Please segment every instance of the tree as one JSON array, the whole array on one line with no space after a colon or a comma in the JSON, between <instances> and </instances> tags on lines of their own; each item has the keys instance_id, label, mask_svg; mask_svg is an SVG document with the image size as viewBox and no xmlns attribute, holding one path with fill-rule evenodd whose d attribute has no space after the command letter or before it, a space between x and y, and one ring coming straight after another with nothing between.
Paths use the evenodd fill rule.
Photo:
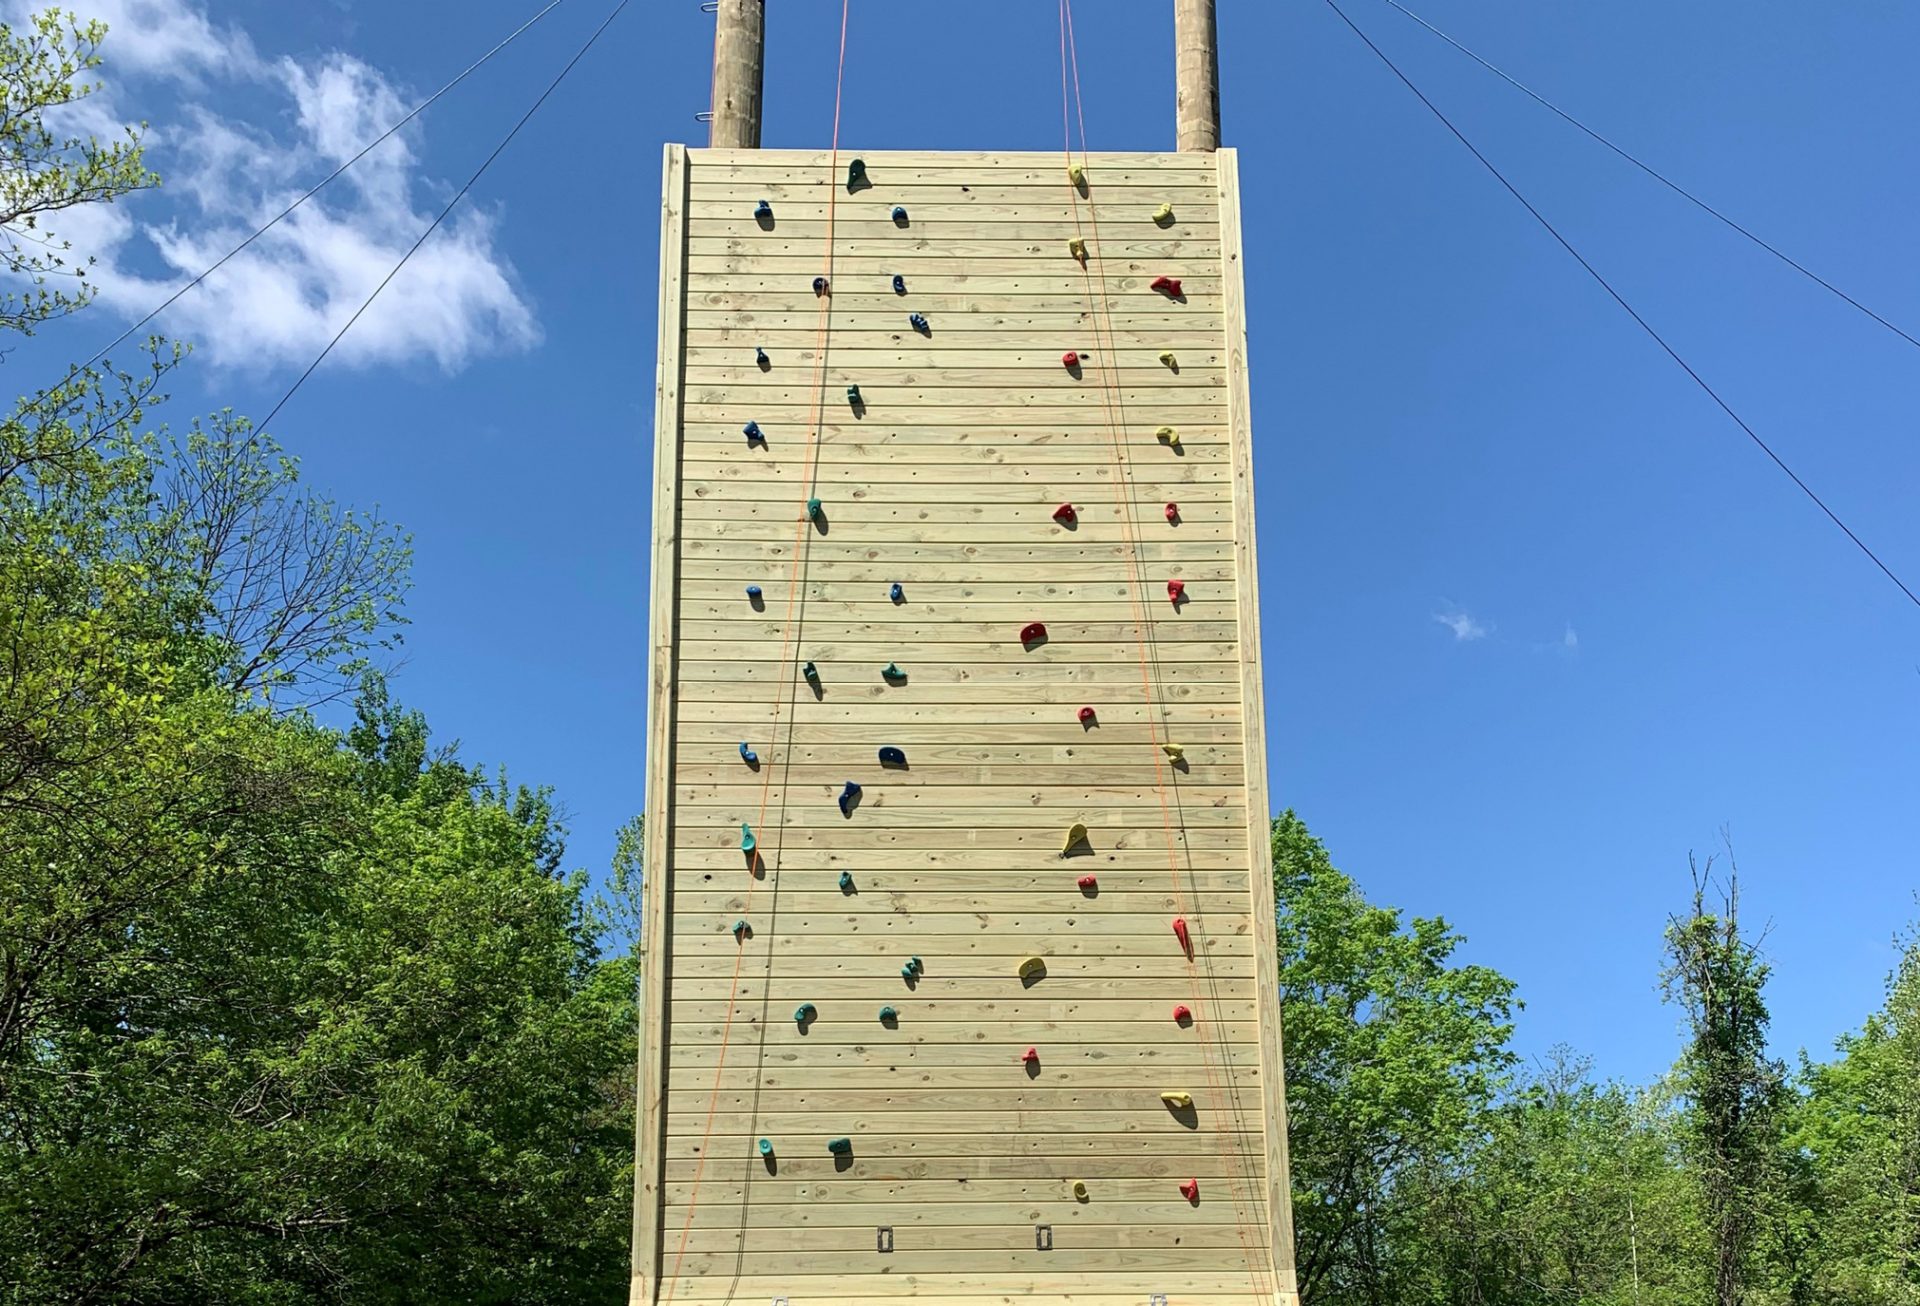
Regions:
<instances>
[{"instance_id":1,"label":"tree","mask_svg":"<svg viewBox=\"0 0 1920 1306\"><path fill-rule=\"evenodd\" d=\"M1400 912L1370 905L1293 812L1275 819L1272 834L1299 1280L1303 1298L1323 1302L1394 1302L1389 1211L1400 1177L1420 1161L1453 1155L1466 1143L1474 1123L1505 1083L1513 1060L1506 1047L1515 1003L1513 982L1489 969L1452 963L1461 939L1440 919L1403 920Z\"/></svg>"},{"instance_id":2,"label":"tree","mask_svg":"<svg viewBox=\"0 0 1920 1306\"><path fill-rule=\"evenodd\" d=\"M1714 887L1711 859L1705 867L1694 865L1692 902L1687 915L1672 917L1666 932L1666 993L1688 1014L1689 1040L1680 1062L1680 1083L1688 1101L1688 1134L1713 1252L1712 1299L1720 1306L1738 1306L1745 1299L1755 1236L1778 1164L1784 1099L1784 1068L1767 1054L1769 1015L1763 992L1770 969L1740 926L1737 870L1732 863L1716 909L1709 910L1708 895Z\"/></svg>"},{"instance_id":3,"label":"tree","mask_svg":"<svg viewBox=\"0 0 1920 1306\"><path fill-rule=\"evenodd\" d=\"M36 325L87 305L95 291L86 278L93 259L73 254L71 244L56 235L48 220L78 206L106 203L159 182L144 166L140 130L127 129L124 139L110 143L55 130L48 121L100 89L84 78L102 63L99 50L107 28L101 22L82 22L54 8L30 18L24 31L0 23L0 159L0 264L34 289L0 294L0 329L31 334Z\"/></svg>"}]
</instances>

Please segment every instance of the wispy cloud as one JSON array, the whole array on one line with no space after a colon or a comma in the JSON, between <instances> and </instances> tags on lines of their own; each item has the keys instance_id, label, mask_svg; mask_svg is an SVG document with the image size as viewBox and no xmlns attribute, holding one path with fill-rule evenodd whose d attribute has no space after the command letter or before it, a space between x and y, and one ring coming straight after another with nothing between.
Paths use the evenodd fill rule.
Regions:
<instances>
[{"instance_id":1,"label":"wispy cloud","mask_svg":"<svg viewBox=\"0 0 1920 1306\"><path fill-rule=\"evenodd\" d=\"M1448 628L1458 642L1474 641L1487 637L1490 629L1461 608L1451 608L1433 614L1433 620Z\"/></svg>"},{"instance_id":2,"label":"wispy cloud","mask_svg":"<svg viewBox=\"0 0 1920 1306\"><path fill-rule=\"evenodd\" d=\"M60 235L99 260L90 275L103 306L133 320L221 256L405 112L413 97L379 70L342 52L306 58L264 58L244 31L214 24L197 0L102 0L87 7L111 24L103 50L110 89L88 105L81 128L99 133L103 116L153 118L148 162L166 178L165 189L113 206L94 206L67 213ZM334 335L425 228L450 188L421 170L412 126L383 145L167 312L157 328L197 343L214 363L253 369L306 363ZM334 352L335 362L363 366L428 359L450 372L488 354L527 349L541 338L536 320L496 239L499 213L463 206L411 260ZM9 19L25 11L19 0L0 0ZM172 105L165 113L146 111L157 100Z\"/></svg>"},{"instance_id":3,"label":"wispy cloud","mask_svg":"<svg viewBox=\"0 0 1920 1306\"><path fill-rule=\"evenodd\" d=\"M1568 651L1578 650L1579 644L1579 637L1575 630L1569 622L1565 627L1561 643L1562 647Z\"/></svg>"}]
</instances>

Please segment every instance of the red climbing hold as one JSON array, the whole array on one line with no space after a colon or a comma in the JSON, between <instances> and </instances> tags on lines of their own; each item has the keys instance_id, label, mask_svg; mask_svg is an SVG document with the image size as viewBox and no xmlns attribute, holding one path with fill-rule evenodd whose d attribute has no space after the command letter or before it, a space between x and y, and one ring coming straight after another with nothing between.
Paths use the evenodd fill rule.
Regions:
<instances>
[{"instance_id":1,"label":"red climbing hold","mask_svg":"<svg viewBox=\"0 0 1920 1306\"><path fill-rule=\"evenodd\" d=\"M1054 519L1065 524L1071 524L1077 521L1077 511L1071 503L1062 503L1051 513Z\"/></svg>"},{"instance_id":2,"label":"red climbing hold","mask_svg":"<svg viewBox=\"0 0 1920 1306\"><path fill-rule=\"evenodd\" d=\"M1095 710L1090 706L1083 706L1078 711L1078 719L1084 725L1092 725L1096 719Z\"/></svg>"},{"instance_id":3,"label":"red climbing hold","mask_svg":"<svg viewBox=\"0 0 1920 1306\"><path fill-rule=\"evenodd\" d=\"M1170 523L1177 523L1179 519L1179 508L1177 503L1169 502L1165 506L1165 518Z\"/></svg>"},{"instance_id":4,"label":"red climbing hold","mask_svg":"<svg viewBox=\"0 0 1920 1306\"><path fill-rule=\"evenodd\" d=\"M1021 1060L1023 1064L1030 1064L1037 1063L1039 1059L1039 1055L1036 1047L1029 1047L1022 1053Z\"/></svg>"},{"instance_id":5,"label":"red climbing hold","mask_svg":"<svg viewBox=\"0 0 1920 1306\"><path fill-rule=\"evenodd\" d=\"M1170 601L1177 606L1184 597L1184 581L1180 579L1170 579L1167 583L1167 590Z\"/></svg>"},{"instance_id":6,"label":"red climbing hold","mask_svg":"<svg viewBox=\"0 0 1920 1306\"><path fill-rule=\"evenodd\" d=\"M1032 622L1023 627L1020 632L1020 640L1022 644L1031 644L1046 638L1047 634L1045 625L1040 622Z\"/></svg>"},{"instance_id":7,"label":"red climbing hold","mask_svg":"<svg viewBox=\"0 0 1920 1306\"><path fill-rule=\"evenodd\" d=\"M1190 1179L1180 1185L1179 1189L1182 1195L1189 1203L1197 1205L1199 1198L1199 1188L1197 1179Z\"/></svg>"},{"instance_id":8,"label":"red climbing hold","mask_svg":"<svg viewBox=\"0 0 1920 1306\"><path fill-rule=\"evenodd\" d=\"M1176 1023L1182 1023L1190 1021L1193 1017L1190 1008L1183 1004L1175 1006L1172 1013L1173 1018Z\"/></svg>"},{"instance_id":9,"label":"red climbing hold","mask_svg":"<svg viewBox=\"0 0 1920 1306\"><path fill-rule=\"evenodd\" d=\"M1172 929L1184 952L1190 960L1193 952L1187 925L1183 918L1175 918L1172 922Z\"/></svg>"},{"instance_id":10,"label":"red climbing hold","mask_svg":"<svg viewBox=\"0 0 1920 1306\"><path fill-rule=\"evenodd\" d=\"M1182 288L1180 279L1169 278L1163 275L1154 279L1150 284L1150 288L1163 293L1173 298L1182 298Z\"/></svg>"},{"instance_id":11,"label":"red climbing hold","mask_svg":"<svg viewBox=\"0 0 1920 1306\"><path fill-rule=\"evenodd\" d=\"M1079 366L1081 362L1081 357L1077 352L1069 350L1062 355L1062 362L1065 367L1071 369Z\"/></svg>"},{"instance_id":12,"label":"red climbing hold","mask_svg":"<svg viewBox=\"0 0 1920 1306\"><path fill-rule=\"evenodd\" d=\"M1090 892L1097 889L1097 878L1093 875L1089 874L1079 878L1077 882L1078 886L1081 890Z\"/></svg>"}]
</instances>

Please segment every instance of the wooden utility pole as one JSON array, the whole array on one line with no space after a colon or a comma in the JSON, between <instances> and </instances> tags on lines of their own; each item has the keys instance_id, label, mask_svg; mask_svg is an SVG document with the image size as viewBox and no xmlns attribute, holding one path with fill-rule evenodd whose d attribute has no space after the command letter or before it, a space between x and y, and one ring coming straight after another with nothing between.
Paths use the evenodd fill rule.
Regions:
<instances>
[{"instance_id":1,"label":"wooden utility pole","mask_svg":"<svg viewBox=\"0 0 1920 1306\"><path fill-rule=\"evenodd\" d=\"M1177 149L1182 152L1213 152L1220 146L1220 114L1218 57L1215 0L1174 0L1175 22L1177 101Z\"/></svg>"},{"instance_id":2,"label":"wooden utility pole","mask_svg":"<svg viewBox=\"0 0 1920 1306\"><path fill-rule=\"evenodd\" d=\"M764 68L765 0L719 0L716 15L711 119L709 145L715 148L760 148Z\"/></svg>"}]
</instances>

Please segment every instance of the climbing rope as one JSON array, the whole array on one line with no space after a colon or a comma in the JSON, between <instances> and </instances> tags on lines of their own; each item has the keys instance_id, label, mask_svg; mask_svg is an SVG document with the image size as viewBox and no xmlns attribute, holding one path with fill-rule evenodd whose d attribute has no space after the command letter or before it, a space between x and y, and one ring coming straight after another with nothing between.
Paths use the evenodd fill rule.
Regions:
<instances>
[{"instance_id":1,"label":"climbing rope","mask_svg":"<svg viewBox=\"0 0 1920 1306\"><path fill-rule=\"evenodd\" d=\"M1081 224L1081 185L1085 182L1088 157L1083 97L1080 88L1070 0L1059 0L1064 143L1067 183L1077 236L1073 244L1096 333L1106 360L1101 383L1113 460L1114 493L1130 569L1129 599L1137 631L1144 707L1154 750L1155 776L1181 943L1193 1005L1200 1006L1200 970L1185 930L1186 896L1180 883L1180 836L1176 836L1177 776L1171 800L1166 769L1172 758L1156 715L1156 684L1165 685L1153 625L1145 609L1141 547L1134 514L1140 501L1128 475L1124 443L1128 427L1125 396L1114 373L1116 337L1099 267L1102 250L1097 205L1090 185L1085 193L1087 223ZM1216 1068L1212 1043L1203 1030L1199 1039L1204 1073L1214 1101L1226 1101L1238 1141L1230 1145L1224 1131L1215 1130L1245 1263L1255 1292L1271 1300L1276 1272L1267 1268L1264 1230L1249 1214L1247 1202L1259 1202L1253 1175L1259 1171L1247 1149L1246 1116L1232 1087L1232 1064L1221 1036L1221 1067ZM1070 107L1078 119L1081 159L1074 163ZM1208 962L1202 961L1216 1005L1202 1011L1218 1011L1219 986ZM1197 1201L1198 1188L1183 1186L1183 1195ZM1220 1082L1224 1077L1229 1091L1222 1097Z\"/></svg>"},{"instance_id":2,"label":"climbing rope","mask_svg":"<svg viewBox=\"0 0 1920 1306\"><path fill-rule=\"evenodd\" d=\"M838 159L850 0L842 0L829 175L828 200L819 286L813 387L815 400L802 477L802 511L798 513L783 623L780 690L773 699L769 751L773 750L784 719L786 734L778 753L783 778L781 835L785 828L784 809L792 750L794 707L799 691L793 672L792 651L804 613L805 563L810 552L810 529L813 521L819 446L824 437L825 395L839 167ZM677 1289L711 1145L739 991L745 947L737 945L711 1090L685 1216L663 1302L671 1302ZM769 866L756 842L746 849L748 880L743 919L749 919L758 881L755 871ZM773 768L771 755L761 774L762 781L753 830L765 830ZM772 950L769 946L758 1054L763 1064L767 1023L763 1013L772 996ZM748 1133L758 1132L758 1077ZM774 903L778 901L777 870L769 870ZM782 839L775 836L773 866L777 868Z\"/></svg>"}]
</instances>

